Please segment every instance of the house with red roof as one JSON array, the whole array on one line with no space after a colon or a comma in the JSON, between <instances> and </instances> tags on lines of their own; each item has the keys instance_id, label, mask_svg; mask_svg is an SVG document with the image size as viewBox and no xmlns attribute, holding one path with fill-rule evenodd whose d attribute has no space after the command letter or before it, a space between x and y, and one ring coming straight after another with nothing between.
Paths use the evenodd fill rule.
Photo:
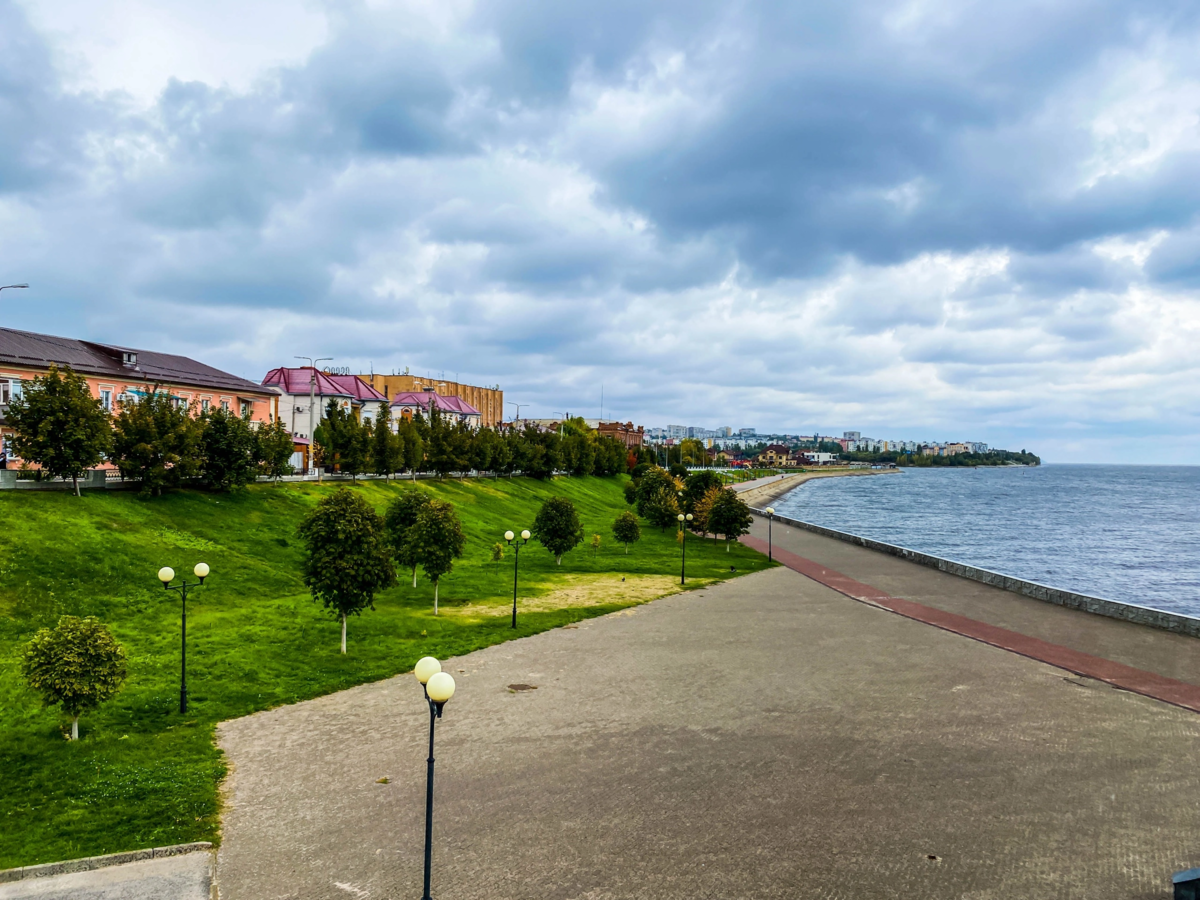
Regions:
<instances>
[{"instance_id":1,"label":"house with red roof","mask_svg":"<svg viewBox=\"0 0 1200 900\"><path fill-rule=\"evenodd\" d=\"M465 422L469 427L478 428L482 422L482 415L480 411L460 397L442 395L432 390L420 391L398 392L391 401L392 419L398 423L401 418L410 419L418 413L428 419L431 409L435 409L452 422Z\"/></svg>"},{"instance_id":2,"label":"house with red roof","mask_svg":"<svg viewBox=\"0 0 1200 900\"><path fill-rule=\"evenodd\" d=\"M279 367L268 372L261 383L279 392L279 417L291 431L298 456L292 463L299 469L309 469L308 455L313 432L320 423L328 404L332 399L344 411L366 424L372 424L386 403L386 398L359 377L352 375L335 375L320 371L312 367Z\"/></svg>"}]
</instances>

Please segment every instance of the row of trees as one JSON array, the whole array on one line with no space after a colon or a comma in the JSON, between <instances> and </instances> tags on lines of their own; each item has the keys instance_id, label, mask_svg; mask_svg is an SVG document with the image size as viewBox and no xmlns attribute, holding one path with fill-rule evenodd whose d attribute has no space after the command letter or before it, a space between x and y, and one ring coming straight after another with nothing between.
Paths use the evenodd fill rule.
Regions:
<instances>
[{"instance_id":1,"label":"row of trees","mask_svg":"<svg viewBox=\"0 0 1200 900\"><path fill-rule=\"evenodd\" d=\"M522 430L472 429L462 422L453 423L434 407L427 417L421 414L393 423L386 406L373 423L363 423L331 400L314 437L316 465L354 476L369 473L385 476L401 473L434 472L441 477L471 471L509 475L522 474L542 480L556 474L612 476L627 471L631 456L621 442L590 430L569 429L561 435L529 426Z\"/></svg>"},{"instance_id":2,"label":"row of trees","mask_svg":"<svg viewBox=\"0 0 1200 900\"><path fill-rule=\"evenodd\" d=\"M641 464L634 468L632 480L625 485L625 500L636 508L637 514L651 524L663 530L678 523L678 514L690 514L694 517L687 527L699 534L722 535L727 543L748 532L753 519L748 506L732 489L725 487L719 474L705 469L682 478L658 467Z\"/></svg>"},{"instance_id":3,"label":"row of trees","mask_svg":"<svg viewBox=\"0 0 1200 900\"><path fill-rule=\"evenodd\" d=\"M60 370L52 365L48 373L24 384L21 396L12 399L5 417L14 430L13 447L15 454L54 477L71 478L78 496L80 477L106 459L114 463L124 477L141 482L143 493L159 494L166 488L194 482L216 490L228 490L252 481L259 473L275 477L291 473L292 436L278 420L255 429L248 419L220 407L199 413L166 393L154 391L133 402L122 403L119 414L112 416L92 394L86 380L68 367Z\"/></svg>"}]
</instances>

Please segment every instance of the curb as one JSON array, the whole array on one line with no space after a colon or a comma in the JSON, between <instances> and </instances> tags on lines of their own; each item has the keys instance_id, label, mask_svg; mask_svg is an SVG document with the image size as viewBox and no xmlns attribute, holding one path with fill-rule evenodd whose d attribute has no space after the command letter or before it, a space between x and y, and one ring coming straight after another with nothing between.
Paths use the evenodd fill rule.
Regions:
<instances>
[{"instance_id":1,"label":"curb","mask_svg":"<svg viewBox=\"0 0 1200 900\"><path fill-rule=\"evenodd\" d=\"M214 845L208 841L183 844L103 855L73 860L0 870L0 883L9 883L23 880L89 871L106 867L203 851L212 851Z\"/></svg>"}]
</instances>

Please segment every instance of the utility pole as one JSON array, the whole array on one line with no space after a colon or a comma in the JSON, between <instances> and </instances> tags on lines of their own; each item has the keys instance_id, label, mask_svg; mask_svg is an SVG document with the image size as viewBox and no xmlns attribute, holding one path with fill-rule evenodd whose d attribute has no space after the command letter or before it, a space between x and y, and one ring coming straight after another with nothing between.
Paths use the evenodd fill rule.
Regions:
<instances>
[{"instance_id":1,"label":"utility pole","mask_svg":"<svg viewBox=\"0 0 1200 900\"><path fill-rule=\"evenodd\" d=\"M308 437L310 443L309 458L310 468L314 468L315 436L315 401L316 363L322 361L332 361L332 358L321 358L315 359L303 356L296 356L297 359L306 360L310 363L310 401L309 412L310 424Z\"/></svg>"}]
</instances>

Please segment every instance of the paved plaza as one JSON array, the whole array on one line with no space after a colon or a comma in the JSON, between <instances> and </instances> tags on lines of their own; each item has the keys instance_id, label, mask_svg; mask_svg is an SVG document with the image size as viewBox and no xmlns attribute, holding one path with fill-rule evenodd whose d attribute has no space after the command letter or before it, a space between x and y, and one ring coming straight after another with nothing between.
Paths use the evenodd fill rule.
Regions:
<instances>
[{"instance_id":1,"label":"paved plaza","mask_svg":"<svg viewBox=\"0 0 1200 900\"><path fill-rule=\"evenodd\" d=\"M850 599L789 569L780 568L474 653L445 664L460 685L439 726L433 896L440 898L905 898L1169 898L1171 872L1200 862L1200 716ZM418 683L408 675L226 723L219 734L232 766L218 876L223 900L418 897L421 883L427 713ZM1173 678L1188 676L1189 640L1055 608L998 591L982 599L981 586L832 541L819 545L775 529L798 552L838 554L856 578L925 602L1019 604L995 615L1053 641L1060 633L1141 664L1154 655Z\"/></svg>"}]
</instances>

